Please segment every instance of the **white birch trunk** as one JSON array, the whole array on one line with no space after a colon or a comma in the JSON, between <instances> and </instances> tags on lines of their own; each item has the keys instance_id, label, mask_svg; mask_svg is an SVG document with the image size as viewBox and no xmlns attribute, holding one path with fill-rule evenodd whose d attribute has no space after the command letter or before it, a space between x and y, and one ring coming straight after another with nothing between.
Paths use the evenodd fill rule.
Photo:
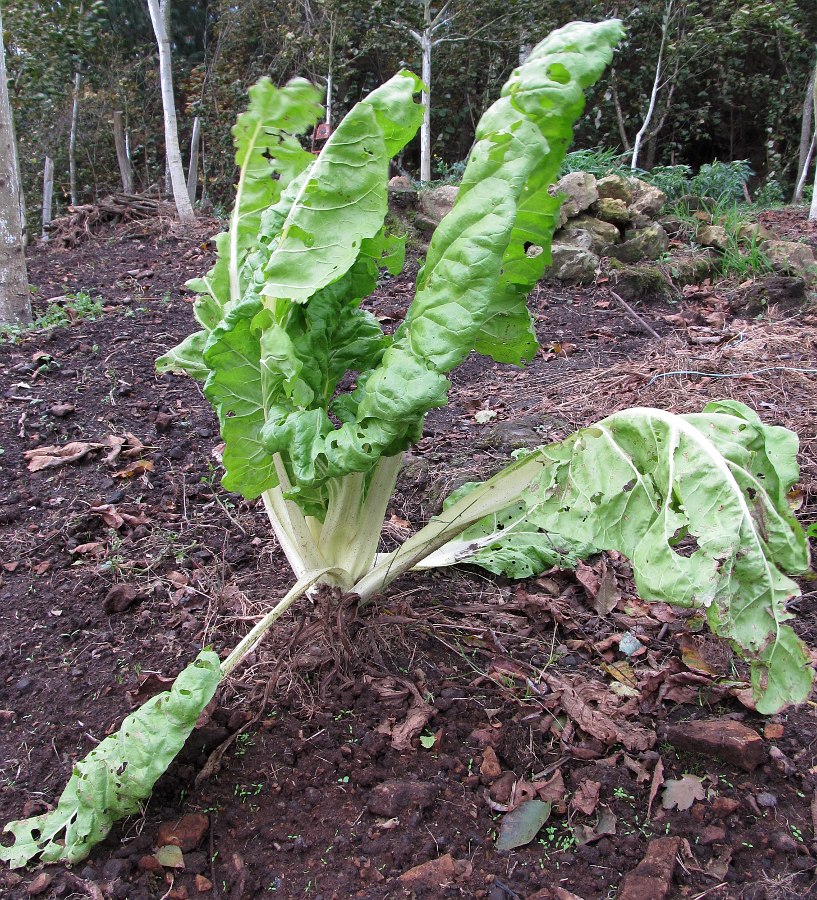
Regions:
<instances>
[{"instance_id":1,"label":"white birch trunk","mask_svg":"<svg viewBox=\"0 0 817 900\"><path fill-rule=\"evenodd\" d=\"M27 323L31 321L31 308L26 266L21 209L21 191L14 130L8 91L3 41L0 38L0 322L14 322ZM2 36L2 12L0 8L0 36Z\"/></svg>"},{"instance_id":2,"label":"white birch trunk","mask_svg":"<svg viewBox=\"0 0 817 900\"><path fill-rule=\"evenodd\" d=\"M815 130L815 138L817 138L817 64L816 62L814 76L812 79L813 119ZM814 189L813 191L809 214L809 220L813 220L817 219L817 165L815 165Z\"/></svg>"},{"instance_id":3,"label":"white birch trunk","mask_svg":"<svg viewBox=\"0 0 817 900\"><path fill-rule=\"evenodd\" d=\"M800 204L802 201L803 192L807 178L810 165L817 141L817 129L811 138L811 143L806 154L800 174L794 192L792 202L794 204Z\"/></svg>"},{"instance_id":4,"label":"white birch trunk","mask_svg":"<svg viewBox=\"0 0 817 900\"><path fill-rule=\"evenodd\" d=\"M662 25L662 34L654 80L647 112L643 123L634 140L631 164L632 171L637 168L639 154L644 137L647 133L654 113L661 82L663 59L671 17L673 0L668 0Z\"/></svg>"},{"instance_id":5,"label":"white birch trunk","mask_svg":"<svg viewBox=\"0 0 817 900\"><path fill-rule=\"evenodd\" d=\"M173 90L171 49L168 31L170 0L147 0L151 19L156 37L159 53L160 82L164 114L164 121L166 156L178 218L183 223L192 223L195 219L186 184L179 145L177 123Z\"/></svg>"},{"instance_id":6,"label":"white birch trunk","mask_svg":"<svg viewBox=\"0 0 817 900\"><path fill-rule=\"evenodd\" d=\"M79 102L81 82L81 73L75 72L72 93L72 110L68 152L70 201L72 206L78 206L78 197L76 183L76 144L78 128Z\"/></svg>"},{"instance_id":7,"label":"white birch trunk","mask_svg":"<svg viewBox=\"0 0 817 900\"><path fill-rule=\"evenodd\" d=\"M432 45L431 36L427 28L421 36L422 68L421 78L426 88L423 93L423 118L421 126L421 150L420 181L425 184L431 180L431 120L430 116L431 104L431 59Z\"/></svg>"},{"instance_id":8,"label":"white birch trunk","mask_svg":"<svg viewBox=\"0 0 817 900\"><path fill-rule=\"evenodd\" d=\"M53 181L54 166L53 161L50 157L46 156L44 165L42 207L42 228L41 241L46 242L49 240L48 229L52 219Z\"/></svg>"},{"instance_id":9,"label":"white birch trunk","mask_svg":"<svg viewBox=\"0 0 817 900\"><path fill-rule=\"evenodd\" d=\"M200 137L200 118L196 116L193 123L190 152L190 156L187 180L187 185L188 195L190 199L191 205L195 204L198 181L199 151Z\"/></svg>"},{"instance_id":10,"label":"white birch trunk","mask_svg":"<svg viewBox=\"0 0 817 900\"><path fill-rule=\"evenodd\" d=\"M812 137L813 133L817 133L813 127L813 120L814 116L813 103L814 80L817 73L813 70L810 75L807 86L802 109L801 126L801 133L799 147L797 176L795 180L796 187L791 201L796 204L802 200L802 185L805 180L804 173L808 168L811 157L814 142Z\"/></svg>"},{"instance_id":11,"label":"white birch trunk","mask_svg":"<svg viewBox=\"0 0 817 900\"><path fill-rule=\"evenodd\" d=\"M125 129L123 113L115 110L113 121L114 140L118 165L124 193L133 193L134 188L132 168Z\"/></svg>"}]
</instances>

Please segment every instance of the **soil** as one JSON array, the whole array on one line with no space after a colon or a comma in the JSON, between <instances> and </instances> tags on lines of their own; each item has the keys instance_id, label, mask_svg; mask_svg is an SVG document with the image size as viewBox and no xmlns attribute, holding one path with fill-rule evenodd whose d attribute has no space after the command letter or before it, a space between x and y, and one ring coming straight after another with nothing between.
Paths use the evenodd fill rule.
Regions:
<instances>
[{"instance_id":1,"label":"soil","mask_svg":"<svg viewBox=\"0 0 817 900\"><path fill-rule=\"evenodd\" d=\"M374 605L331 628L311 604L292 614L218 695L218 703L155 789L143 815L120 824L83 864L0 872L2 897L228 898L569 897L641 897L621 885L657 837L675 836L669 867L643 897L772 898L817 896L817 721L813 702L765 720L742 703L730 653L678 609L640 603L626 559L607 553L576 573L558 571L518 584L471 570L405 577ZM123 716L191 660L204 644L227 652L292 581L261 508L219 487L218 434L213 413L193 380L154 374L154 359L192 331L191 296L181 286L211 264L213 222L202 222L195 233L123 228L92 237L74 249L35 247L28 260L36 307L82 290L103 302L102 314L0 345L0 572L0 822L37 814L54 805L75 763L117 727ZM817 520L817 379L807 371L817 360L817 316L807 308L769 307L761 319L747 316L748 283L690 286L679 305L642 303L638 310L662 336L658 342L617 306L602 280L590 288L540 285L531 301L543 349L524 371L472 356L454 375L450 406L434 412L399 481L383 539L391 547L425 522L453 486L502 468L514 447L556 439L625 405L658 405L681 412L723 395L739 399L801 435L801 521ZM739 722L761 735L764 762L751 772L715 756L679 750L668 726L698 721ZM536 794L554 801L549 821L530 844L505 853L494 846L507 809ZM410 299L416 263L400 278L386 280L368 304L386 325L399 323ZM74 441L107 444L70 463L29 473L25 451ZM169 824L190 813L183 869L160 865L152 855ZM802 637L817 647L814 583L804 580L795 623ZM701 788L685 809L667 808L663 785L686 774ZM817 245L802 211L784 211L766 224ZM214 775L196 782L206 760L226 740L231 740ZM402 751L395 731L411 712L421 718ZM611 614L598 615L600 580L615 590ZM577 707L615 727L580 727ZM644 646L628 658L618 643L629 632ZM479 410L496 413L485 425L474 420Z\"/></svg>"}]
</instances>

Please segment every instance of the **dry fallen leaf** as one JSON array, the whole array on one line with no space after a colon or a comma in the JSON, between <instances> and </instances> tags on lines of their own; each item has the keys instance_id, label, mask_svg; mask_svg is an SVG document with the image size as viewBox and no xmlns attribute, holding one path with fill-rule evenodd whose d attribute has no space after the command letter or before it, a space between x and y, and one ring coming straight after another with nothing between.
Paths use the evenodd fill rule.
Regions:
<instances>
[{"instance_id":1,"label":"dry fallen leaf","mask_svg":"<svg viewBox=\"0 0 817 900\"><path fill-rule=\"evenodd\" d=\"M664 792L662 798L662 805L664 809L677 808L680 812L690 809L695 801L704 800L706 793L703 787L703 778L689 774L683 774L679 780L669 779L664 782Z\"/></svg>"},{"instance_id":2,"label":"dry fallen leaf","mask_svg":"<svg viewBox=\"0 0 817 900\"><path fill-rule=\"evenodd\" d=\"M659 788L663 785L664 781L663 774L664 768L662 759L659 757L654 770L650 788L647 812L647 822L651 817L651 812L653 803L657 795Z\"/></svg>"},{"instance_id":3,"label":"dry fallen leaf","mask_svg":"<svg viewBox=\"0 0 817 900\"><path fill-rule=\"evenodd\" d=\"M587 779L582 781L578 789L572 798L570 804L572 808L585 815L592 815L598 805L601 787L601 783Z\"/></svg>"},{"instance_id":4,"label":"dry fallen leaf","mask_svg":"<svg viewBox=\"0 0 817 900\"><path fill-rule=\"evenodd\" d=\"M113 478L128 478L138 476L144 474L153 470L153 463L148 460L136 460L113 474Z\"/></svg>"},{"instance_id":5,"label":"dry fallen leaf","mask_svg":"<svg viewBox=\"0 0 817 900\"><path fill-rule=\"evenodd\" d=\"M25 451L24 457L28 462L28 472L36 472L48 468L64 465L78 461L94 450L102 449L105 445L98 443L92 443L75 441L61 446L44 446Z\"/></svg>"}]
</instances>

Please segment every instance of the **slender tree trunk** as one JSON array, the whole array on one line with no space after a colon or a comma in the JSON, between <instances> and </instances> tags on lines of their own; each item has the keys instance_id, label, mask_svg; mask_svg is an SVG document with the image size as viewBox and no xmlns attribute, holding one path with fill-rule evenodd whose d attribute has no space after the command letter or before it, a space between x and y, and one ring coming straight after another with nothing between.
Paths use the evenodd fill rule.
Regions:
<instances>
[{"instance_id":1,"label":"slender tree trunk","mask_svg":"<svg viewBox=\"0 0 817 900\"><path fill-rule=\"evenodd\" d=\"M190 152L190 156L187 180L187 189L191 204L195 204L198 180L199 151L200 137L200 118L196 116L193 123Z\"/></svg>"},{"instance_id":2,"label":"slender tree trunk","mask_svg":"<svg viewBox=\"0 0 817 900\"><path fill-rule=\"evenodd\" d=\"M422 60L421 77L425 87L422 100L423 106L423 118L421 126L421 152L420 179L423 184L431 180L431 68L432 40L430 24L430 4L426 2L425 7L426 22L421 37L421 48Z\"/></svg>"},{"instance_id":3,"label":"slender tree trunk","mask_svg":"<svg viewBox=\"0 0 817 900\"><path fill-rule=\"evenodd\" d=\"M813 154L817 145L817 130L815 130L809 147L804 160L802 170L795 187L792 202L794 204L800 204L802 201L803 192Z\"/></svg>"},{"instance_id":4,"label":"slender tree trunk","mask_svg":"<svg viewBox=\"0 0 817 900\"><path fill-rule=\"evenodd\" d=\"M804 170L807 170L813 146L812 134L815 133L813 107L813 97L815 77L815 70L812 70L808 81L802 109L801 129L798 164L795 192L792 199L792 203L799 203L802 198L802 187L800 186Z\"/></svg>"},{"instance_id":5,"label":"slender tree trunk","mask_svg":"<svg viewBox=\"0 0 817 900\"><path fill-rule=\"evenodd\" d=\"M658 94L660 89L664 52L667 40L672 12L673 0L668 0L662 25L662 34L654 80L647 112L643 123L634 140L631 164L631 169L635 170L637 167L641 144L647 132L654 113Z\"/></svg>"},{"instance_id":6,"label":"slender tree trunk","mask_svg":"<svg viewBox=\"0 0 817 900\"><path fill-rule=\"evenodd\" d=\"M68 154L69 164L69 180L70 200L72 206L78 206L78 197L76 183L76 145L78 126L79 104L81 81L81 74L77 71L74 76L72 95L72 107Z\"/></svg>"},{"instance_id":7,"label":"slender tree trunk","mask_svg":"<svg viewBox=\"0 0 817 900\"><path fill-rule=\"evenodd\" d=\"M31 321L31 309L26 267L21 210L21 190L13 122L8 92L2 22L2 10L0 7L0 322L19 322L26 323Z\"/></svg>"},{"instance_id":8,"label":"slender tree trunk","mask_svg":"<svg viewBox=\"0 0 817 900\"><path fill-rule=\"evenodd\" d=\"M179 219L182 223L192 223L195 219L185 180L179 145L172 76L172 61L169 34L169 8L170 0L147 0L151 19L156 37L159 53L160 82L164 114L164 120L166 155L171 180L173 195Z\"/></svg>"},{"instance_id":9,"label":"slender tree trunk","mask_svg":"<svg viewBox=\"0 0 817 900\"><path fill-rule=\"evenodd\" d=\"M134 189L132 168L128 148L128 144L125 130L123 113L119 111L114 111L113 128L117 160L124 193L132 193Z\"/></svg>"},{"instance_id":10,"label":"slender tree trunk","mask_svg":"<svg viewBox=\"0 0 817 900\"><path fill-rule=\"evenodd\" d=\"M631 151L631 145L625 127L624 119L617 89L616 74L615 68L611 67L611 93L615 111L619 133L624 151Z\"/></svg>"},{"instance_id":11,"label":"slender tree trunk","mask_svg":"<svg viewBox=\"0 0 817 900\"><path fill-rule=\"evenodd\" d=\"M53 161L49 156L46 156L44 165L42 207L42 231L41 240L46 243L49 239L48 230L52 217L53 179L54 166Z\"/></svg>"},{"instance_id":12,"label":"slender tree trunk","mask_svg":"<svg viewBox=\"0 0 817 900\"><path fill-rule=\"evenodd\" d=\"M809 220L817 220L817 165L815 165L814 187L809 214ZM816 62L814 76L812 80L813 119L817 127L817 64Z\"/></svg>"}]
</instances>

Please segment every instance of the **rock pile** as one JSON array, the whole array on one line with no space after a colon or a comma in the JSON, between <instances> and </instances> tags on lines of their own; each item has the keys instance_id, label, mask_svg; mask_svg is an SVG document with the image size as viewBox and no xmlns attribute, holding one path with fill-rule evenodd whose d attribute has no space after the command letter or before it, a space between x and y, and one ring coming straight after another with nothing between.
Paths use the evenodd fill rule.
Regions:
<instances>
[{"instance_id":1,"label":"rock pile","mask_svg":"<svg viewBox=\"0 0 817 900\"><path fill-rule=\"evenodd\" d=\"M714 221L709 210L716 205L698 197L685 197L690 214L683 219L662 212L668 197L659 188L637 178L611 174L601 178L585 172L572 172L562 177L549 191L562 198L557 227L552 243L552 264L545 276L567 282L592 283L603 269L624 299L673 298L681 286L716 276L722 269L722 255L740 244L742 253L761 251L776 274L801 279L805 285L817 285L817 263L808 244L779 240L763 226L752 223L743 224L732 238L722 223ZM398 176L389 183L390 202L397 215L404 215L422 235L429 236L455 203L458 188L448 184L417 193L406 176Z\"/></svg>"}]
</instances>

